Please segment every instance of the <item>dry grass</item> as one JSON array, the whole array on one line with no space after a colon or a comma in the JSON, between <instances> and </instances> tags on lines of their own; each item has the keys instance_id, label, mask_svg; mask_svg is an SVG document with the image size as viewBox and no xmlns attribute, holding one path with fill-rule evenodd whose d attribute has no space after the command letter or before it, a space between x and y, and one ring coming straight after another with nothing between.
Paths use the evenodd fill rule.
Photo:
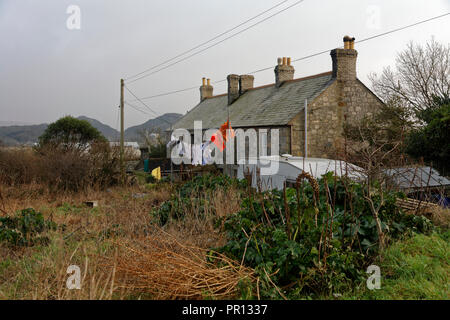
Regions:
<instances>
[{"instance_id":1,"label":"dry grass","mask_svg":"<svg viewBox=\"0 0 450 320\"><path fill-rule=\"evenodd\" d=\"M176 237L180 241L184 243L203 248L223 246L226 240L223 233L221 232L222 228L216 228L217 218L223 218L232 213L236 212L240 209L241 195L237 190L231 188L227 190L219 189L215 190L212 195L200 194L195 195L195 198L191 198L191 202L189 207L185 207L184 212L184 219L181 221L171 221L165 226L165 230ZM200 208L200 201L193 201L201 197L207 205ZM200 210L204 213L200 216L199 214Z\"/></svg>"},{"instance_id":2,"label":"dry grass","mask_svg":"<svg viewBox=\"0 0 450 320\"><path fill-rule=\"evenodd\" d=\"M0 243L0 299L132 299L141 298L166 299L201 298L207 296L217 298L230 298L236 296L239 281L243 279L253 280L253 271L242 267L238 263L219 255L207 262L208 248L217 246L225 241L224 234L214 228L215 217L228 215L239 208L240 198L237 192L217 190L206 206L204 218L200 219L195 206L187 212L185 220L169 223L163 231L153 225L150 211L169 198L171 191L169 185L163 185L159 188L149 190L142 186L115 187L102 191L94 188L81 192L53 192L44 186L32 183L19 187L2 185L0 189L0 215L11 214L25 208L32 207L65 228L49 232L50 245L25 248L12 248ZM74 264L80 267L82 276L81 290L66 289L67 267ZM95 208L86 207L82 202L97 199L99 206Z\"/></svg>"},{"instance_id":3,"label":"dry grass","mask_svg":"<svg viewBox=\"0 0 450 320\"><path fill-rule=\"evenodd\" d=\"M41 212L46 217L65 227L49 233L50 245L25 248L14 248L0 243L0 299L122 299L128 297L127 291L116 287L114 283L114 268L115 246L111 243L111 239L130 239L141 237L149 232L150 217L149 211L154 206L169 198L169 193L166 189L155 190L144 195L145 189L138 186L123 188L116 187L106 191L92 190L84 193L42 194L27 194L24 190L38 189L43 186L27 185L22 188L2 187L3 195L0 200L1 215L11 214L23 208L32 207ZM82 290L70 290L66 289L67 267L73 264L78 265L82 272ZM88 200L99 200L99 207L89 208L82 203ZM111 265L100 264L103 258L113 259Z\"/></svg>"},{"instance_id":4,"label":"dry grass","mask_svg":"<svg viewBox=\"0 0 450 320\"><path fill-rule=\"evenodd\" d=\"M450 208L436 207L431 211L431 216L430 218L433 223L438 226L446 228L450 228Z\"/></svg>"},{"instance_id":5,"label":"dry grass","mask_svg":"<svg viewBox=\"0 0 450 320\"><path fill-rule=\"evenodd\" d=\"M0 299L22 299L47 300L80 299L84 300L89 299L99 300L106 299L122 299L127 296L127 292L118 288L114 283L115 273L114 267L106 267L100 264L96 252L100 249L93 243L86 243L74 245L68 244L60 237L54 239L49 247L41 248L26 248L14 254L5 247L1 248L2 262L0 266ZM66 282L69 276L66 269L71 265L78 265L81 270L81 290L69 290L66 286ZM107 254L106 250L101 254Z\"/></svg>"},{"instance_id":6,"label":"dry grass","mask_svg":"<svg viewBox=\"0 0 450 320\"><path fill-rule=\"evenodd\" d=\"M396 203L400 207L407 213L410 214L422 215L431 220L434 225L445 228L450 228L450 208L444 208L434 203L412 199L408 198L409 199L397 199Z\"/></svg>"},{"instance_id":7,"label":"dry grass","mask_svg":"<svg viewBox=\"0 0 450 320\"><path fill-rule=\"evenodd\" d=\"M228 298L236 298L239 291L239 283L246 280L255 281L254 271L220 254L209 251L204 248L189 246L179 241L168 233L160 232L141 240L131 242L127 241L117 242L120 249L117 262L117 280L119 287L148 294L152 299L198 299L211 298L215 299Z\"/></svg>"}]
</instances>

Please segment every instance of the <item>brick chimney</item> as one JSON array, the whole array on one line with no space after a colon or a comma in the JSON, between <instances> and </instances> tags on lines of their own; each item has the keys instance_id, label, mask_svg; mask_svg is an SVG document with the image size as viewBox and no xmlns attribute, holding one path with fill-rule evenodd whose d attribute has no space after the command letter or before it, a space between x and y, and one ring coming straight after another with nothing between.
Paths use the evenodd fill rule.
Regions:
<instances>
[{"instance_id":1,"label":"brick chimney","mask_svg":"<svg viewBox=\"0 0 450 320\"><path fill-rule=\"evenodd\" d=\"M207 81L205 84L205 78L202 78L202 86L200 86L200 101L202 101L207 98L209 98L213 96L213 86L210 85L210 79L207 79Z\"/></svg>"},{"instance_id":2,"label":"brick chimney","mask_svg":"<svg viewBox=\"0 0 450 320\"><path fill-rule=\"evenodd\" d=\"M294 68L291 64L291 58L284 57L282 58L278 58L278 62L277 65L274 70L275 74L275 76L276 86L279 87L284 81L291 80L294 78Z\"/></svg>"},{"instance_id":3,"label":"brick chimney","mask_svg":"<svg viewBox=\"0 0 450 320\"><path fill-rule=\"evenodd\" d=\"M254 76L252 75L241 75L239 79L239 94L241 95L254 86Z\"/></svg>"},{"instance_id":4,"label":"brick chimney","mask_svg":"<svg viewBox=\"0 0 450 320\"><path fill-rule=\"evenodd\" d=\"M239 82L240 78L239 75L233 74L231 74L227 76L228 86L228 105L231 105L239 96Z\"/></svg>"},{"instance_id":5,"label":"brick chimney","mask_svg":"<svg viewBox=\"0 0 450 320\"><path fill-rule=\"evenodd\" d=\"M332 76L336 78L339 81L351 81L356 80L356 66L357 52L354 48L354 43L355 39L348 36L345 36L343 40L344 42L344 49L338 48L331 51L330 54L332 58Z\"/></svg>"}]
</instances>

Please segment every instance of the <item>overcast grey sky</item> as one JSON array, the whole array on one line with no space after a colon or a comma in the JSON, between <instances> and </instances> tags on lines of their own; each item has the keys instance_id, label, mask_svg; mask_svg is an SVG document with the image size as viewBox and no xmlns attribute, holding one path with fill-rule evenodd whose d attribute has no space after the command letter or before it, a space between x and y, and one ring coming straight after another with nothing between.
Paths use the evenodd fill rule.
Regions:
<instances>
[{"instance_id":1,"label":"overcast grey sky","mask_svg":"<svg viewBox=\"0 0 450 320\"><path fill-rule=\"evenodd\" d=\"M119 102L119 79L135 74L209 39L282 1L278 0L73 0L0 0L0 121L16 121L34 123L51 122L64 115L85 115L99 120L116 128ZM128 85L138 96L143 97L169 91L200 85L203 75L214 81L224 79L230 73L243 74L276 64L277 56L289 56L293 59L342 45L342 38L346 33L360 39L445 13L450 11L450 0L387 0L383 1L347 0L305 0L304 2L196 56L165 70ZM425 42L434 36L436 40L445 43L450 42L450 15L440 19L389 35L356 45L359 54L357 68L359 78L368 85L367 73L381 71L383 66L393 65L396 53L404 48L408 41ZM200 92L197 89L145 101L158 113L175 112L184 113L198 103ZM328 53L320 56L295 63L295 78L331 70L331 60ZM77 5L81 10L81 30L68 30L66 23L70 15L65 12L70 5ZM151 118L127 107L125 121L126 127L139 124ZM274 82L273 70L255 74L255 86ZM263 16L259 20L296 2L291 0ZM224 93L227 86L225 82L214 87L214 94ZM134 100L128 94L125 99Z\"/></svg>"}]
</instances>

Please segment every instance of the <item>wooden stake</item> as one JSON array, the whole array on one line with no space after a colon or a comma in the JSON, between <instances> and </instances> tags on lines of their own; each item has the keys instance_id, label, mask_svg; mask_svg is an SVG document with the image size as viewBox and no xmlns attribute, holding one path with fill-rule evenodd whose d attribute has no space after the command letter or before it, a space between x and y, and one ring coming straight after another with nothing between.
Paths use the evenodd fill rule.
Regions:
<instances>
[{"instance_id":1,"label":"wooden stake","mask_svg":"<svg viewBox=\"0 0 450 320\"><path fill-rule=\"evenodd\" d=\"M125 182L125 173L124 152L124 81L122 78L120 81L120 110L121 114L120 127L120 159L121 181L123 185Z\"/></svg>"}]
</instances>

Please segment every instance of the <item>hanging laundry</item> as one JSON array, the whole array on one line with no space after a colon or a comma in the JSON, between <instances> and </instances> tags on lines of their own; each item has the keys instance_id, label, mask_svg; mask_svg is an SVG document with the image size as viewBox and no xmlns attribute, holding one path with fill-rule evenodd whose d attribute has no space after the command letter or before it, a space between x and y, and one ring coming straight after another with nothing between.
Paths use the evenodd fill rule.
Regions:
<instances>
[{"instance_id":1,"label":"hanging laundry","mask_svg":"<svg viewBox=\"0 0 450 320\"><path fill-rule=\"evenodd\" d=\"M172 135L171 136L171 140L167 143L166 147L169 149L175 149L175 154L181 157L184 155L186 150L184 144L183 146L182 141L176 138ZM172 152L169 152L170 156L172 155Z\"/></svg>"},{"instance_id":2,"label":"hanging laundry","mask_svg":"<svg viewBox=\"0 0 450 320\"><path fill-rule=\"evenodd\" d=\"M192 144L192 165L198 166L196 165L202 165L202 148L201 144Z\"/></svg>"},{"instance_id":3,"label":"hanging laundry","mask_svg":"<svg viewBox=\"0 0 450 320\"><path fill-rule=\"evenodd\" d=\"M216 133L212 135L211 140L219 149L222 152L225 148L225 144L228 139L231 139L235 137L235 135L234 131L229 123L228 119L226 122L222 124L220 128ZM230 136L227 136L227 130L230 130Z\"/></svg>"},{"instance_id":4,"label":"hanging laundry","mask_svg":"<svg viewBox=\"0 0 450 320\"><path fill-rule=\"evenodd\" d=\"M170 140L167 144L166 147L169 149L181 141L177 140L179 139L177 139L172 135L171 134L171 138Z\"/></svg>"},{"instance_id":5,"label":"hanging laundry","mask_svg":"<svg viewBox=\"0 0 450 320\"><path fill-rule=\"evenodd\" d=\"M181 146L180 149L179 156L182 157L187 158L189 161L191 158L191 144L189 144L185 142L181 141L179 145ZM187 163L189 162L184 162Z\"/></svg>"},{"instance_id":6,"label":"hanging laundry","mask_svg":"<svg viewBox=\"0 0 450 320\"><path fill-rule=\"evenodd\" d=\"M213 146L211 141L208 141L202 144L203 157L202 158L202 164L204 165L213 163L212 157L211 153L212 155Z\"/></svg>"}]
</instances>

